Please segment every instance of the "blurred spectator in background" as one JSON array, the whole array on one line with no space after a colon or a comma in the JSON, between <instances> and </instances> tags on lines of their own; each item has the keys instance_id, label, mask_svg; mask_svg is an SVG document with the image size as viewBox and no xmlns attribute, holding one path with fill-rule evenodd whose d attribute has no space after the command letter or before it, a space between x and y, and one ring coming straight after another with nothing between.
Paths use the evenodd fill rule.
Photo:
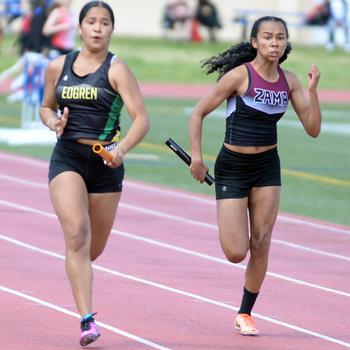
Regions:
<instances>
[{"instance_id":1,"label":"blurred spectator in background","mask_svg":"<svg viewBox=\"0 0 350 350\"><path fill-rule=\"evenodd\" d=\"M168 3L165 8L163 17L162 21L163 23L163 27L167 32L171 32L175 37L176 39L185 40L189 40L190 34L190 21L192 17L192 12L187 2L183 0L176 0Z\"/></svg>"},{"instance_id":2,"label":"blurred spectator in background","mask_svg":"<svg viewBox=\"0 0 350 350\"><path fill-rule=\"evenodd\" d=\"M336 30L339 26L343 29L344 35L344 42L343 46L345 51L350 52L350 44L349 21L349 4L347 0L329 0L330 17L328 22L328 26L329 34L328 41L325 48L329 51L333 51L336 46Z\"/></svg>"},{"instance_id":3,"label":"blurred spectator in background","mask_svg":"<svg viewBox=\"0 0 350 350\"><path fill-rule=\"evenodd\" d=\"M4 32L8 31L8 29L11 24L15 19L20 17L22 14L22 10L21 6L22 0L2 0L1 2L2 4L0 16L0 46L3 40Z\"/></svg>"},{"instance_id":4,"label":"blurred spectator in background","mask_svg":"<svg viewBox=\"0 0 350 350\"><path fill-rule=\"evenodd\" d=\"M32 4L28 1L22 9L21 22L17 39L14 43L14 48L19 55L22 56L26 50L27 48L27 44L29 41L29 35L31 27L31 21L33 13L33 8Z\"/></svg>"},{"instance_id":5,"label":"blurred spectator in background","mask_svg":"<svg viewBox=\"0 0 350 350\"><path fill-rule=\"evenodd\" d=\"M205 27L208 31L210 41L217 41L216 34L216 30L222 28L221 22L219 18L218 12L216 7L211 1L207 0L198 0L197 6L194 18L200 25Z\"/></svg>"},{"instance_id":6,"label":"blurred spectator in background","mask_svg":"<svg viewBox=\"0 0 350 350\"><path fill-rule=\"evenodd\" d=\"M50 0L30 0L28 9L22 16L22 24L20 32L15 44L18 48L20 56L16 63L12 66L0 73L0 84L4 84L8 85L8 89L11 94L7 97L10 102L15 101L22 100L24 95L23 88L30 86L27 81L36 79L36 84L40 85L39 80L42 74L42 70L45 64L49 51L50 44L49 39L42 34L43 27L50 9Z\"/></svg>"},{"instance_id":7,"label":"blurred spectator in background","mask_svg":"<svg viewBox=\"0 0 350 350\"><path fill-rule=\"evenodd\" d=\"M311 11L306 14L305 24L310 25L318 25L322 26L327 24L330 18L330 2L329 0L325 0L320 3L315 5L311 10Z\"/></svg>"},{"instance_id":8,"label":"blurred spectator in background","mask_svg":"<svg viewBox=\"0 0 350 350\"><path fill-rule=\"evenodd\" d=\"M51 52L50 56L53 57L61 55L66 54L73 50L75 46L75 40L77 25L74 14L70 9L71 4L73 0L56 0L53 4L52 9L49 13L42 30L42 34L46 37L50 37L50 49L55 52Z\"/></svg>"},{"instance_id":9,"label":"blurred spectator in background","mask_svg":"<svg viewBox=\"0 0 350 350\"><path fill-rule=\"evenodd\" d=\"M20 17L22 15L21 2L23 1L19 0L5 0L5 15L7 19L7 25L11 24L15 19Z\"/></svg>"},{"instance_id":10,"label":"blurred spectator in background","mask_svg":"<svg viewBox=\"0 0 350 350\"><path fill-rule=\"evenodd\" d=\"M47 55L50 44L50 39L43 34L43 27L46 20L49 12L51 8L51 0L31 0L32 14L30 19L29 30L25 35L24 50L37 53L42 53Z\"/></svg>"}]
</instances>

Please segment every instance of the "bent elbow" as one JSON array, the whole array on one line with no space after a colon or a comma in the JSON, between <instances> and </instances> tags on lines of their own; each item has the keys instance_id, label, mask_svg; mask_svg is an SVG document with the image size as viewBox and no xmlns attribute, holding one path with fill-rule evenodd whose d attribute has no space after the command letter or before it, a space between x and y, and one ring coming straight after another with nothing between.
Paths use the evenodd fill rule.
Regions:
<instances>
[{"instance_id":1,"label":"bent elbow","mask_svg":"<svg viewBox=\"0 0 350 350\"><path fill-rule=\"evenodd\" d=\"M319 128L311 130L308 131L308 135L312 137L312 138L316 138L320 135L321 129Z\"/></svg>"}]
</instances>

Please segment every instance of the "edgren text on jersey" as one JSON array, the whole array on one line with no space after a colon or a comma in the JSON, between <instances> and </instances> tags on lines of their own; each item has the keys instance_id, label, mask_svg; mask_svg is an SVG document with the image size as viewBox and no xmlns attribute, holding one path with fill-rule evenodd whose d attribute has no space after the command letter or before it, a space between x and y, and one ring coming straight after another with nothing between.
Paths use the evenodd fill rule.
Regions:
<instances>
[{"instance_id":1,"label":"edgren text on jersey","mask_svg":"<svg viewBox=\"0 0 350 350\"><path fill-rule=\"evenodd\" d=\"M123 102L120 96L112 87L109 82L108 75L109 68L112 60L117 58L112 53L108 53L105 60L95 72L82 76L77 75L73 70L73 65L79 53L75 51L66 56L62 72L56 87L56 96L59 108L63 112L64 107L68 107L69 111L68 121L61 139L77 139L82 138L109 141L116 141L116 135L119 135L120 125L120 116L123 105Z\"/></svg>"}]
</instances>

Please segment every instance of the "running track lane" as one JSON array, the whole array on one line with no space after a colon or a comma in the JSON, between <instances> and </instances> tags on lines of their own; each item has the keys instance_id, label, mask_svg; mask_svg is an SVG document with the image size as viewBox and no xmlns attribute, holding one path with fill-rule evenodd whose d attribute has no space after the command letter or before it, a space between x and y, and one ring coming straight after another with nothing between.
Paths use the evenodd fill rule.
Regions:
<instances>
[{"instance_id":1,"label":"running track lane","mask_svg":"<svg viewBox=\"0 0 350 350\"><path fill-rule=\"evenodd\" d=\"M314 261L307 274L317 282L318 277L334 273L317 269L320 257L330 265L336 265L335 271L345 280L344 269L348 269L347 260L294 248L283 247L282 260L277 254L281 249L276 242L276 253L272 251L270 273L256 307L257 321L263 334L259 339L244 338L232 331L232 318L240 298L243 269L225 263L219 248L212 218L204 212L201 218L188 212L187 206L208 207L208 213L213 211L212 200L207 197L198 196L127 181L119 218L107 249L98 264L106 267L96 271L96 307L100 318L140 336L145 336L170 348L193 349L227 349L238 346L242 349L250 348L269 349L284 347L287 338L290 342L290 348L326 349L349 348L349 338L339 325L344 322L344 305L348 305L349 288L338 289L337 278L323 281L327 288L319 289L275 277L272 268L287 266L294 263L293 259L297 251L301 265ZM16 288L40 295L44 301L65 298L59 304L66 304L75 312L60 259L28 248L19 248L18 242L25 242L35 247L62 254L63 246L60 230L48 200L46 184L47 163L0 155L1 173L1 192L0 213L1 217L0 234L17 240L13 242L2 239L1 247L10 259L6 264L1 279ZM302 220L308 232L314 226L314 231L329 239L331 244L334 237L342 237L344 245L349 243L349 228L283 215L278 231L283 230L283 221L288 220L288 228L294 224L300 232ZM148 212L150 205L140 205L141 209L135 208L136 198L142 198L153 191L153 202L160 206ZM98 344L108 346L110 340L117 345L119 341L105 331ZM37 312L31 313L40 325L45 317ZM162 203L162 198L172 196L175 205ZM23 267L23 260L29 263L31 275ZM74 326L66 331L72 334L70 341L74 342ZM271 320L262 321L260 314L271 316ZM209 227L204 228L195 223L199 219ZM10 302L1 305L3 310L9 310ZM58 293L56 288L58 280L63 289ZM130 348L143 348L135 341ZM120 227L127 228L133 233L119 231ZM163 229L174 224L177 230ZM170 247L155 244L161 240ZM45 272L52 263L54 270ZM51 344L53 334L46 341ZM173 249L181 246L185 251ZM283 301L279 295L286 295ZM33 349L39 349L37 342ZM318 316L324 312L324 318ZM120 317L115 317L116 311Z\"/></svg>"},{"instance_id":2,"label":"running track lane","mask_svg":"<svg viewBox=\"0 0 350 350\"><path fill-rule=\"evenodd\" d=\"M140 82L140 88L142 93L145 97L166 98L200 99L207 94L214 85L198 84L183 84L148 82ZM318 95L321 103L350 103L350 90L321 89L318 89ZM10 88L11 81L6 81L0 84L0 94L5 94L10 93ZM306 89L304 94L307 94Z\"/></svg>"},{"instance_id":3,"label":"running track lane","mask_svg":"<svg viewBox=\"0 0 350 350\"><path fill-rule=\"evenodd\" d=\"M141 82L140 86L142 94L147 97L166 98L174 98L195 99L199 99L208 94L214 85L198 84L174 84L147 82ZM350 90L321 89L318 89L318 94L320 102L325 103L350 103ZM307 90L305 90L305 94L308 94Z\"/></svg>"}]
</instances>

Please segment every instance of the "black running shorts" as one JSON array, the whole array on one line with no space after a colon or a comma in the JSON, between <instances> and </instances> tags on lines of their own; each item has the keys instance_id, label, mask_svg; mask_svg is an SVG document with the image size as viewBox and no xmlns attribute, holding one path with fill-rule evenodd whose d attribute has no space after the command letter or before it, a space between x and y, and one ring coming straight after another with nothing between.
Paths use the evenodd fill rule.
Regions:
<instances>
[{"instance_id":1,"label":"black running shorts","mask_svg":"<svg viewBox=\"0 0 350 350\"><path fill-rule=\"evenodd\" d=\"M105 165L101 157L92 151L92 146L81 144L71 140L64 140L58 139L52 154L51 157L48 176L50 181L59 174L66 171L72 171L78 173L83 179L86 185L88 193L97 193L118 192L122 192L122 184L124 176L124 168L123 164L117 168L111 168Z\"/></svg>"},{"instance_id":2,"label":"black running shorts","mask_svg":"<svg viewBox=\"0 0 350 350\"><path fill-rule=\"evenodd\" d=\"M252 187L277 186L281 186L281 176L280 163L277 148L272 149L261 153L253 154L245 154L231 151L223 145L216 160L215 167L215 181L216 199L243 198L248 196Z\"/></svg>"}]
</instances>

